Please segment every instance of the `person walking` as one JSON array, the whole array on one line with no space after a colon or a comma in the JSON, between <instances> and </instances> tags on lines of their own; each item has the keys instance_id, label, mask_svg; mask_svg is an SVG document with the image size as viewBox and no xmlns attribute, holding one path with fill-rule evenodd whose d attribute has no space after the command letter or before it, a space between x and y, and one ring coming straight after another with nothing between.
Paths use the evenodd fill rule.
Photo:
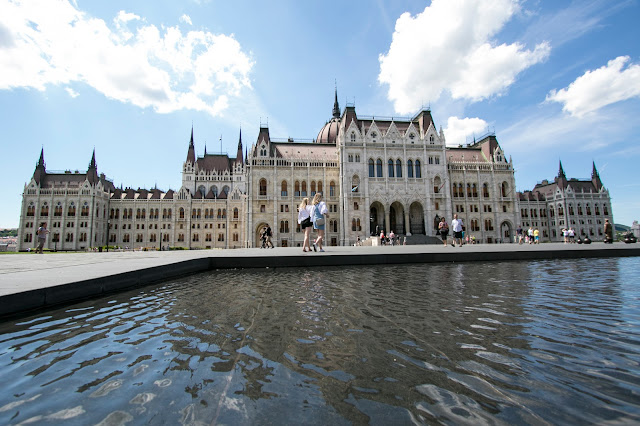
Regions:
<instances>
[{"instance_id":1,"label":"person walking","mask_svg":"<svg viewBox=\"0 0 640 426\"><path fill-rule=\"evenodd\" d=\"M272 231L270 225L267 224L266 226L265 235L266 243L265 241L266 248L274 248L274 244L273 244L271 239L272 237Z\"/></svg>"},{"instance_id":2,"label":"person walking","mask_svg":"<svg viewBox=\"0 0 640 426\"><path fill-rule=\"evenodd\" d=\"M311 252L310 241L310 237L312 225L311 220L311 207L309 204L309 199L305 196L299 206L298 222L300 225L304 233L303 252Z\"/></svg>"},{"instance_id":3,"label":"person walking","mask_svg":"<svg viewBox=\"0 0 640 426\"><path fill-rule=\"evenodd\" d=\"M312 220L313 224L313 228L317 230L318 236L316 240L314 241L313 246L314 251L317 251L319 249L320 252L324 252L323 245L323 241L325 233L325 221L328 216L328 210L326 204L322 199L322 193L317 192L314 197L312 203L313 218Z\"/></svg>"},{"instance_id":4,"label":"person walking","mask_svg":"<svg viewBox=\"0 0 640 426\"><path fill-rule=\"evenodd\" d=\"M522 244L523 242L523 230L521 226L522 225L518 225L516 232L518 244Z\"/></svg>"},{"instance_id":5,"label":"person walking","mask_svg":"<svg viewBox=\"0 0 640 426\"><path fill-rule=\"evenodd\" d=\"M46 222L42 222L40 227L39 227L37 231L38 245L36 250L36 254L37 253L43 254L43 248L46 241L47 235L51 232L47 230L47 224Z\"/></svg>"},{"instance_id":6,"label":"person walking","mask_svg":"<svg viewBox=\"0 0 640 426\"><path fill-rule=\"evenodd\" d=\"M389 236L390 244L392 247L395 243L395 233L391 230Z\"/></svg>"},{"instance_id":7,"label":"person walking","mask_svg":"<svg viewBox=\"0 0 640 426\"><path fill-rule=\"evenodd\" d=\"M529 244L533 244L534 240L534 231L532 227L531 226L528 230L528 242Z\"/></svg>"},{"instance_id":8,"label":"person walking","mask_svg":"<svg viewBox=\"0 0 640 426\"><path fill-rule=\"evenodd\" d=\"M443 242L443 246L447 246L447 238L449 231L449 226L444 217L442 217L438 225L438 229Z\"/></svg>"},{"instance_id":9,"label":"person walking","mask_svg":"<svg viewBox=\"0 0 640 426\"><path fill-rule=\"evenodd\" d=\"M462 219L458 219L458 215L454 213L454 217L452 221L453 235L453 245L455 248L455 241L458 240L459 247L460 246L462 246L463 230L463 223Z\"/></svg>"},{"instance_id":10,"label":"person walking","mask_svg":"<svg viewBox=\"0 0 640 426\"><path fill-rule=\"evenodd\" d=\"M534 231L534 242L535 244L539 244L539 230L537 227Z\"/></svg>"}]
</instances>

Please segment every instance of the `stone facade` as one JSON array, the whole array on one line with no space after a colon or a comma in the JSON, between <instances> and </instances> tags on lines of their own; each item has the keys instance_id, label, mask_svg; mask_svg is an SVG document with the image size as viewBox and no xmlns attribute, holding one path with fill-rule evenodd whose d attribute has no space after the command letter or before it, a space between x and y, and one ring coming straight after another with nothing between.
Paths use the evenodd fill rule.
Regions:
<instances>
[{"instance_id":1,"label":"stone facade","mask_svg":"<svg viewBox=\"0 0 640 426\"><path fill-rule=\"evenodd\" d=\"M552 183L545 181L531 191L517 193L512 161L507 159L494 134L489 134L465 146L447 147L442 129L437 130L429 110L423 110L411 118L359 117L353 104L340 111L336 91L332 116L313 140L271 139L268 126L261 126L256 141L244 157L241 133L236 156L208 154L196 158L192 128L179 190L117 188L103 175L98 175L94 152L87 173L47 173L42 151L33 176L24 189L18 241L20 251L36 246L35 232L41 222L47 222L50 233L46 248L62 250L81 250L105 245L135 248L178 247L192 249L255 247L260 246L260 230L267 225L271 226L275 243L280 246L300 246L304 238L297 222L297 207L305 196L311 199L316 192L322 192L329 209L326 231L326 245L350 245L382 231L408 237L410 243L436 235L439 218L444 217L450 222L454 213L464 220L466 234L482 243L513 242L516 225L540 227L543 240L559 241L562 227L575 225L579 233L589 234L594 240L602 238L604 218L612 219L608 191L603 187L594 165L592 181L567 180L563 173Z\"/></svg>"},{"instance_id":2,"label":"stone facade","mask_svg":"<svg viewBox=\"0 0 640 426\"><path fill-rule=\"evenodd\" d=\"M552 181L545 180L535 186L532 191L525 191L519 195L520 215L523 228L533 227L540 229L541 241L563 242L563 229L573 228L576 237L583 239L588 236L592 241L604 241L604 223L607 218L613 225L613 216L611 208L609 192L603 185L595 165L593 163L591 180L567 179L560 161L558 176Z\"/></svg>"}]
</instances>

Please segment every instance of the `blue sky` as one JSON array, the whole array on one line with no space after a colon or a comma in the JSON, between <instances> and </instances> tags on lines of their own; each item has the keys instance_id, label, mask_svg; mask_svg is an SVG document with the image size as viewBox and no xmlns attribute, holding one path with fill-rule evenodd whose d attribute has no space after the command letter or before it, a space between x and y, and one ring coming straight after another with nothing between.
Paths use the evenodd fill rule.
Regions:
<instances>
[{"instance_id":1,"label":"blue sky","mask_svg":"<svg viewBox=\"0 0 640 426\"><path fill-rule=\"evenodd\" d=\"M447 144L457 145L494 130L503 149L514 159L518 191L527 190L544 179L554 179L561 159L567 177L590 178L593 160L611 194L615 222L629 225L639 218L640 152L640 5L638 1L456 0L412 1L286 1L260 2L139 0L127 1L0 0L0 117L3 181L0 187L0 227L18 227L22 187L30 179L42 147L48 170L86 170L95 148L98 168L119 187L178 189L192 125L198 154L224 151L235 156L240 127L245 147L255 142L260 124L268 122L272 137L313 139L331 115L336 82L340 104L355 103L359 115L410 117L423 106L430 106L437 126L444 129Z\"/></svg>"}]
</instances>

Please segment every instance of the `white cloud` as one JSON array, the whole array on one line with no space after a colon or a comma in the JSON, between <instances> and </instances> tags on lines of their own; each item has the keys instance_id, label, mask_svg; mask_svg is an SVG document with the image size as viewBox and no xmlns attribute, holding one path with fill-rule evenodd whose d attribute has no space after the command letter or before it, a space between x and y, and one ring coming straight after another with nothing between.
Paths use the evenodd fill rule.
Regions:
<instances>
[{"instance_id":1,"label":"white cloud","mask_svg":"<svg viewBox=\"0 0 640 426\"><path fill-rule=\"evenodd\" d=\"M79 96L79 93L78 93L71 88L70 87L66 87L65 90L72 98L75 98Z\"/></svg>"},{"instance_id":2,"label":"white cloud","mask_svg":"<svg viewBox=\"0 0 640 426\"><path fill-rule=\"evenodd\" d=\"M219 115L227 106L230 98L237 96L242 88L252 88L249 76L254 62L232 36L218 35L203 31L190 31L183 34L179 27L158 28L137 15L122 11L114 18L112 28L103 20L89 16L66 1L60 2L37 0L22 3L5 0L0 0L0 8L4 11L0 17L0 89L27 88L45 90L47 85L68 85L79 82L87 84L112 99L164 113L185 109L204 111L214 116Z\"/></svg>"},{"instance_id":3,"label":"white cloud","mask_svg":"<svg viewBox=\"0 0 640 426\"><path fill-rule=\"evenodd\" d=\"M518 43L498 45L492 37L519 11L518 0L433 0L430 6L414 17L406 12L397 20L392 42L387 53L379 56L380 65L379 82L389 84L388 96L397 112L405 114L413 112L424 102L437 101L445 90L449 91L453 99L463 99L478 101L503 93L515 80L518 74L529 67L546 59L551 51L547 43L538 44L534 50L525 50L524 46Z\"/></svg>"},{"instance_id":4,"label":"white cloud","mask_svg":"<svg viewBox=\"0 0 640 426\"><path fill-rule=\"evenodd\" d=\"M636 97L640 97L640 64L632 64L623 70L624 65L630 60L629 56L621 56L609 61L607 65L592 71L588 71L573 82L568 87L557 91L553 90L546 96L546 101L553 102L563 103L563 111L567 112L573 116L580 118L605 106Z\"/></svg>"},{"instance_id":5,"label":"white cloud","mask_svg":"<svg viewBox=\"0 0 640 426\"><path fill-rule=\"evenodd\" d=\"M447 145L451 146L468 143L467 137L475 135L479 136L485 134L487 131L488 126L487 122L479 118L467 118L461 119L457 117L449 117L447 121L447 127L443 130L444 132Z\"/></svg>"},{"instance_id":6,"label":"white cloud","mask_svg":"<svg viewBox=\"0 0 640 426\"><path fill-rule=\"evenodd\" d=\"M190 25L193 25L191 19L188 15L184 14L180 17L180 21L184 23L186 23Z\"/></svg>"}]
</instances>

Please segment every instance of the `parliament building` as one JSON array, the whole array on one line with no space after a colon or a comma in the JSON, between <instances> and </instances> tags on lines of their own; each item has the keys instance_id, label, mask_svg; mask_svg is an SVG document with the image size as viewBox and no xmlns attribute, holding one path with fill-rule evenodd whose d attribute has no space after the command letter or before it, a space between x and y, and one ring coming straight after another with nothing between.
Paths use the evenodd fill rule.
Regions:
<instances>
[{"instance_id":1,"label":"parliament building","mask_svg":"<svg viewBox=\"0 0 640 426\"><path fill-rule=\"evenodd\" d=\"M94 149L87 172L47 172L42 149L33 175L24 188L20 217L18 250L26 250L37 245L35 232L42 222L47 222L50 233L45 247L54 250L81 250L108 245L136 249L181 248L194 249L259 247L262 227L270 225L277 246L292 247L302 245L303 235L297 221L297 207L303 198L322 191L329 210L326 231L327 245L352 245L381 231L407 237L408 245L433 241L441 216L450 222L454 213L464 220L466 233L480 243L513 243L516 226L540 228L542 241L561 241L563 228L573 227L579 235L588 235L595 241L603 239L605 218L613 222L608 190L603 186L594 163L591 180L567 179L562 168L553 182L545 180L530 191L516 193L514 168L492 133L464 146L447 147L442 129L437 130L430 111L425 109L408 119L358 116L354 104L340 110L336 90L332 115L312 140L275 139L271 137L268 126L261 125L256 140L245 154L240 132L236 156L205 153L198 157L192 128L182 169L181 187L177 190L117 188L110 179L98 173Z\"/></svg>"}]
</instances>

